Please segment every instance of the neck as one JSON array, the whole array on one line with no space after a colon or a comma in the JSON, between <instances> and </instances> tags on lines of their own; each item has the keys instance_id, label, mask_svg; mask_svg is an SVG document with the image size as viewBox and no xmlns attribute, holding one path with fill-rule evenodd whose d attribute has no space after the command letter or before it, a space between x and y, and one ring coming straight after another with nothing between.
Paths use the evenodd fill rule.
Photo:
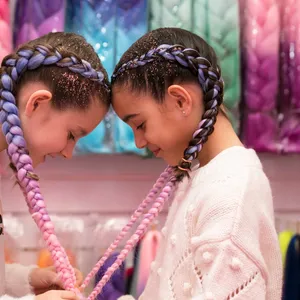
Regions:
<instances>
[{"instance_id":1,"label":"neck","mask_svg":"<svg viewBox=\"0 0 300 300\"><path fill-rule=\"evenodd\" d=\"M5 138L2 131L2 125L0 125L1 130L0 135L0 152L1 152L7 149L8 146Z\"/></svg>"},{"instance_id":2,"label":"neck","mask_svg":"<svg viewBox=\"0 0 300 300\"><path fill-rule=\"evenodd\" d=\"M202 150L199 154L198 159L202 166L206 165L207 163L221 152L226 149L235 146L243 146L243 145L236 134L232 126L225 116L219 115L217 119L216 123L214 127L214 132L209 136L207 141L204 145Z\"/></svg>"}]
</instances>

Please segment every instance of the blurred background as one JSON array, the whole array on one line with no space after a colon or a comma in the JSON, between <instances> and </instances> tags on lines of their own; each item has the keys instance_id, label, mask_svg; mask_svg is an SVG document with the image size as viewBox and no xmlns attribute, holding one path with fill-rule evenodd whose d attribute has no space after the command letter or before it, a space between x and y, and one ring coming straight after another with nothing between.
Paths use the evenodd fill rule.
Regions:
<instances>
[{"instance_id":1,"label":"blurred background","mask_svg":"<svg viewBox=\"0 0 300 300\"><path fill-rule=\"evenodd\" d=\"M215 50L219 58L225 83L225 103L229 111L232 124L246 146L255 149L259 154L273 188L276 224L284 262L288 249L292 249L293 236L300 234L300 70L300 0L294 0L92 0L0 0L0 60L24 42L52 31L65 31L80 33L92 44L110 76L123 52L134 42L147 31L160 27L179 27L192 31L205 39ZM136 149L131 129L110 111L103 122L90 134L79 141L72 161L54 160L38 168L42 189L59 236L68 250L72 263L85 272L90 269L143 198L165 166L164 162L152 157L147 150ZM11 171L4 169L2 173L2 197L5 222L7 262L37 263L41 266L50 265L51 261L27 210L22 194L11 179ZM126 277L122 288L136 296L136 291L130 280L136 261L130 256L120 276ZM159 231L163 225L168 206L152 230ZM2 156L3 166L7 165L6 158Z\"/></svg>"}]
</instances>

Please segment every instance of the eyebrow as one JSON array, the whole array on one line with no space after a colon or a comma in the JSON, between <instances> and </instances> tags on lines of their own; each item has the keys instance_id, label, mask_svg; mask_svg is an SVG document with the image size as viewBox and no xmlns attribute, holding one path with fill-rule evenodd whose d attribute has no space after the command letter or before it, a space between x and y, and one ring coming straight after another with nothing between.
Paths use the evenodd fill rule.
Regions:
<instances>
[{"instance_id":1,"label":"eyebrow","mask_svg":"<svg viewBox=\"0 0 300 300\"><path fill-rule=\"evenodd\" d=\"M125 116L122 120L126 123L127 123L133 118L137 117L139 114L129 114Z\"/></svg>"}]
</instances>

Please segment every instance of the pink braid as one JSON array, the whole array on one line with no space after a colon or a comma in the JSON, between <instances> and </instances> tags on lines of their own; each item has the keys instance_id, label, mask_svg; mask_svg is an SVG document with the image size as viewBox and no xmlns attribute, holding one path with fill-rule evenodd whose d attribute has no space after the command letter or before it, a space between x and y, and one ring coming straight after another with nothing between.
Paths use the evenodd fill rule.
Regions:
<instances>
[{"instance_id":1,"label":"pink braid","mask_svg":"<svg viewBox=\"0 0 300 300\"><path fill-rule=\"evenodd\" d=\"M59 277L62 281L65 289L68 289L74 291L76 279L75 273L69 261L65 251L58 241L54 231L54 227L47 212L44 200L41 194L37 176L33 174L32 160L27 153L26 147L17 146L13 143L9 143L9 137L6 136L8 144L7 152L16 170L15 174L20 187L26 200L29 211L40 230L50 252L52 260L55 262L55 266ZM10 131L16 136L22 136L23 132L21 128L14 125ZM15 143L17 143L15 138Z\"/></svg>"},{"instance_id":2,"label":"pink braid","mask_svg":"<svg viewBox=\"0 0 300 300\"><path fill-rule=\"evenodd\" d=\"M162 209L165 202L167 201L177 185L183 178L188 177L191 170L192 160L197 158L199 153L202 149L203 144L207 141L208 137L213 131L217 116L219 107L223 100L223 81L220 75L220 71L218 67L214 68L210 62L204 57L201 57L199 53L195 50L181 46L175 45L161 45L158 47L150 50L145 54L122 65L113 76L114 78L126 70L142 66L153 61L158 56L170 61L176 61L185 68L189 68L197 76L200 85L204 93L204 99L205 111L192 139L188 145L184 152L184 156L177 167L169 167L168 171L172 171L170 177L157 198L148 212L126 244L110 268L109 267L87 300L94 300L102 290L113 274L127 257L129 252L134 248L151 223ZM133 215L131 221L126 225L90 274L83 287L88 283L93 275L103 264L122 239L153 199L153 197L158 193L154 188ZM165 183L163 174L157 183L159 187Z\"/></svg>"},{"instance_id":3,"label":"pink braid","mask_svg":"<svg viewBox=\"0 0 300 300\"><path fill-rule=\"evenodd\" d=\"M38 176L33 173L32 161L28 153L19 115L15 93L15 87L23 73L27 70L35 70L41 66L56 65L59 67L67 67L71 71L82 75L82 76L98 82L107 90L108 88L104 80L104 74L93 69L89 63L65 52L63 55L56 49L50 46L39 45L35 47L25 46L18 49L17 53L6 56L2 62L0 70L0 122L2 131L6 139L8 145L7 152L14 170L18 182L25 197L30 213L41 232L50 253L59 277L61 280L65 289L76 292L75 287L76 279L75 272L70 263L67 255L64 249L60 244L55 234L54 227L47 211L45 202L41 193L38 181Z\"/></svg>"},{"instance_id":4,"label":"pink braid","mask_svg":"<svg viewBox=\"0 0 300 300\"><path fill-rule=\"evenodd\" d=\"M97 263L90 273L87 276L82 285L79 289L85 289L86 287L97 272L103 265L117 247L120 242L125 236L128 231L129 231L145 210L149 204L162 188L166 183L170 176L172 172L172 167L167 167L157 180L151 190L147 196L133 214L130 221L123 228L117 237L114 241L106 251L101 259Z\"/></svg>"},{"instance_id":5,"label":"pink braid","mask_svg":"<svg viewBox=\"0 0 300 300\"><path fill-rule=\"evenodd\" d=\"M43 234L43 237L46 242L48 249L52 248L54 249L50 253L53 261L56 262L59 260L64 262L65 268L62 267L63 264L55 263L58 273L59 278L62 279L64 285L66 289L74 290L75 288L74 283L76 282L76 278L75 273L70 263L64 248L59 245L53 248L54 247L49 243L48 239L51 233L44 229L44 225L42 221L48 221L48 226L53 227L52 235L53 234L55 235L54 231L54 227L47 212L45 207L42 212L41 208L39 211L44 214L41 219L38 217L39 213L33 211L33 210L30 206L30 201L28 201L27 194L30 190L29 188L24 189L24 188L19 182L19 185L24 196L30 213L32 217L40 229ZM27 170L33 170L32 165L28 164L22 167ZM17 180L19 179L17 173L16 175ZM63 253L60 257L59 253ZM66 275L68 271L70 275ZM30 187L30 183L27 185ZM34 192L37 192L36 188ZM34 203L34 201L31 202Z\"/></svg>"},{"instance_id":6,"label":"pink braid","mask_svg":"<svg viewBox=\"0 0 300 300\"><path fill-rule=\"evenodd\" d=\"M143 234L144 234L151 223L157 216L163 207L164 203L168 200L175 186L175 178L169 181L162 190L158 197L145 217L135 232L127 242L125 246L111 267L108 268L106 272L93 291L88 298L88 300L94 300L96 297L102 290L105 285L109 280L113 274L119 267L126 258L129 253L135 246Z\"/></svg>"},{"instance_id":7,"label":"pink braid","mask_svg":"<svg viewBox=\"0 0 300 300\"><path fill-rule=\"evenodd\" d=\"M70 264L64 248L60 244L55 234L53 224L46 209L45 203L41 194L39 184L36 180L26 177L28 173L33 171L31 158L26 154L16 155L16 152L11 159L15 164L18 170L16 176L20 184L21 189L24 195L31 214L34 220L39 227L45 241L50 252L59 276L62 280L66 289L75 290L74 284L76 280L75 272Z\"/></svg>"}]
</instances>

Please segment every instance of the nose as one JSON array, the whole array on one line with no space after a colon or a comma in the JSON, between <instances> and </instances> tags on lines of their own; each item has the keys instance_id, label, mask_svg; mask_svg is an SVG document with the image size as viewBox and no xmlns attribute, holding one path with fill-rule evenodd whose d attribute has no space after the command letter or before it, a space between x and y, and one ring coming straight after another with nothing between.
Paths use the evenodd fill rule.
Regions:
<instances>
[{"instance_id":1,"label":"nose","mask_svg":"<svg viewBox=\"0 0 300 300\"><path fill-rule=\"evenodd\" d=\"M147 145L147 141L142 134L135 134L135 143L137 148L142 149L146 147Z\"/></svg>"},{"instance_id":2,"label":"nose","mask_svg":"<svg viewBox=\"0 0 300 300\"><path fill-rule=\"evenodd\" d=\"M61 151L61 153L64 157L65 158L69 159L72 158L73 152L75 145L75 143L68 143L66 147Z\"/></svg>"}]
</instances>

